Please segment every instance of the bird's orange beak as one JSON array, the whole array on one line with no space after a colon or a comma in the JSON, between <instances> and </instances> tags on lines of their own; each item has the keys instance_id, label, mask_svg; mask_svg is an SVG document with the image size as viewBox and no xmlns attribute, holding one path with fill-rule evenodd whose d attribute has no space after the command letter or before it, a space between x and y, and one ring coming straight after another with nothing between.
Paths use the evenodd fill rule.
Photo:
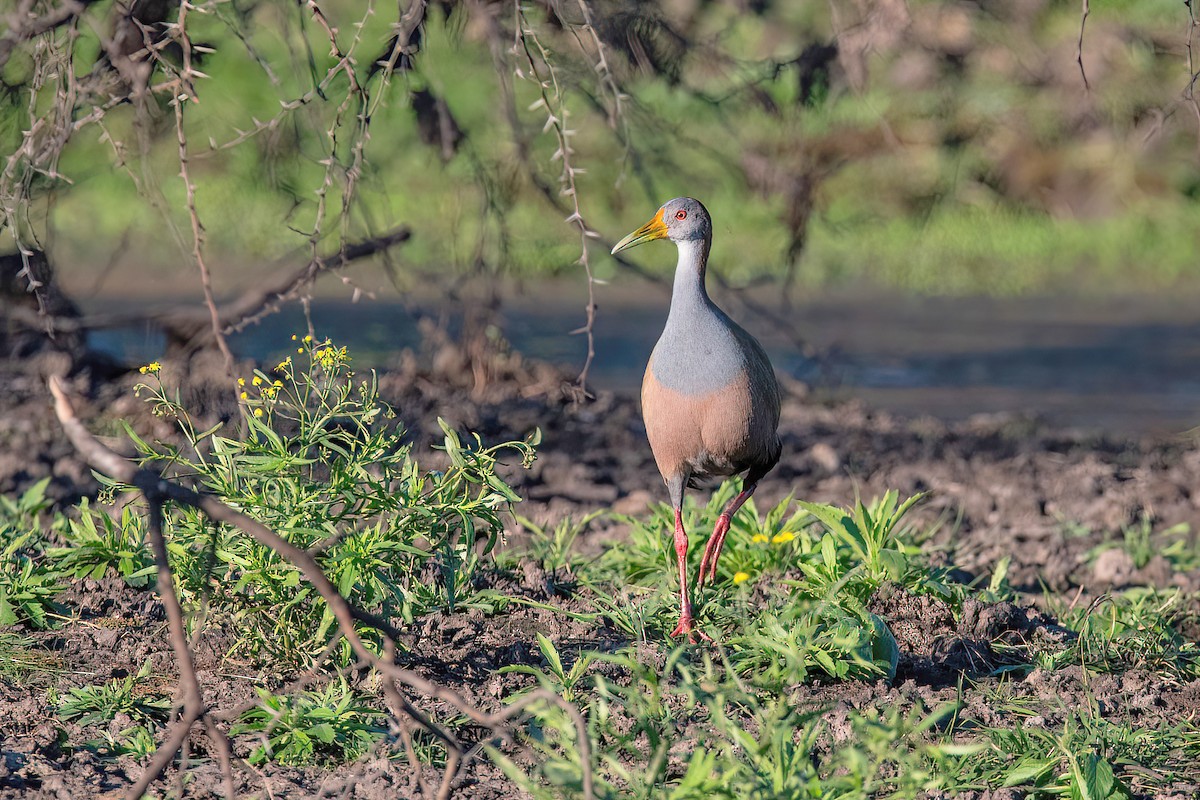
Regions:
<instances>
[{"instance_id":1,"label":"bird's orange beak","mask_svg":"<svg viewBox=\"0 0 1200 800\"><path fill-rule=\"evenodd\" d=\"M611 252L615 254L621 251L649 241L665 238L669 235L661 207L653 218L640 228L629 234L618 242Z\"/></svg>"}]
</instances>

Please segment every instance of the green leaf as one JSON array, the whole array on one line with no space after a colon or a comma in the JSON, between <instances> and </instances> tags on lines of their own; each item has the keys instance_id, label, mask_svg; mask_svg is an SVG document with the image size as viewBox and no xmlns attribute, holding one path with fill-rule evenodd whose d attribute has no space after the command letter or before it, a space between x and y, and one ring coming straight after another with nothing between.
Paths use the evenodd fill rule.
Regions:
<instances>
[{"instance_id":1,"label":"green leaf","mask_svg":"<svg viewBox=\"0 0 1200 800\"><path fill-rule=\"evenodd\" d=\"M336 737L335 731L332 725L328 723L321 723L308 728L308 733L313 737L324 743L328 744L333 743Z\"/></svg>"},{"instance_id":2,"label":"green leaf","mask_svg":"<svg viewBox=\"0 0 1200 800\"><path fill-rule=\"evenodd\" d=\"M1039 757L1027 756L1009 771L1007 776L1002 785L1007 788L1030 784L1039 785L1039 779L1058 764L1058 760Z\"/></svg>"},{"instance_id":3,"label":"green leaf","mask_svg":"<svg viewBox=\"0 0 1200 800\"><path fill-rule=\"evenodd\" d=\"M5 587L0 586L0 626L16 625L20 621L15 609L8 597Z\"/></svg>"},{"instance_id":4,"label":"green leaf","mask_svg":"<svg viewBox=\"0 0 1200 800\"><path fill-rule=\"evenodd\" d=\"M868 613L874 629L872 656L873 662L883 662L887 664L887 680L889 684L894 681L898 665L899 651L895 638L884 620L874 613Z\"/></svg>"},{"instance_id":5,"label":"green leaf","mask_svg":"<svg viewBox=\"0 0 1200 800\"><path fill-rule=\"evenodd\" d=\"M538 644L542 654L546 660L553 674L560 679L566 677L561 659L553 643L550 639L539 632L537 635Z\"/></svg>"},{"instance_id":6,"label":"green leaf","mask_svg":"<svg viewBox=\"0 0 1200 800\"><path fill-rule=\"evenodd\" d=\"M1116 778L1111 763L1094 753L1076 755L1068 753L1071 778L1070 796L1079 800L1123 800L1131 796L1129 790Z\"/></svg>"}]
</instances>

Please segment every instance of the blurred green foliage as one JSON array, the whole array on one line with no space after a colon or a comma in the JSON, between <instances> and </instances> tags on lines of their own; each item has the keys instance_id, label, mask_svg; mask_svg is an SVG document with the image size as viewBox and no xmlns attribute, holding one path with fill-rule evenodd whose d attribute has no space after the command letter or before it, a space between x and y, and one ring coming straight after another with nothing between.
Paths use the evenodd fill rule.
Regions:
<instances>
[{"instance_id":1,"label":"blurred green foliage","mask_svg":"<svg viewBox=\"0 0 1200 800\"><path fill-rule=\"evenodd\" d=\"M214 49L197 55L196 102L185 103L185 128L208 253L219 283L242 281L281 258L298 259L408 223L416 233L390 265L400 283L476 272L533 275L578 273L579 234L536 188L539 182L557 196L561 166L547 112L566 119L582 214L593 229L616 239L673 195L702 197L715 216L714 265L738 283L764 278L803 288L870 281L924 293L1094 291L1168 286L1193 277L1199 173L1196 124L1187 98L1186 7L1169 1L1094 3L1082 47L1090 91L1075 61L1080 9L1069 3L833 3L589 3L592 27L574 3L528 4L521 26L508 6L431 5L410 70L372 70L396 20L382 9L349 0L320 4L366 95L365 113L310 8L278 3L212 2L187 20L191 41ZM77 275L94 271L119 250L141 270L188 269L191 243L172 110L161 92L147 103L122 104L77 130L49 172L18 162L2 189L23 202L22 240L47 243L60 266ZM47 51L28 43L16 50L0 75L14 89L0 105L0 148L13 153L30 125L50 111L66 84L46 77ZM42 37L69 56L79 86L98 69L98 34L115 7L105 1L87 7L87 23ZM437 113L414 110L419 92L442 102L465 136L452 154L420 133ZM554 84L553 109L541 107L519 50L546 48L539 75ZM597 252L593 266L602 279L618 274L616 263ZM601 52L621 93L619 112L598 61ZM170 53L151 82L170 77ZM657 272L672 259L647 255ZM837 58L818 49L832 42L841 48ZM31 191L12 194L21 179Z\"/></svg>"}]
</instances>

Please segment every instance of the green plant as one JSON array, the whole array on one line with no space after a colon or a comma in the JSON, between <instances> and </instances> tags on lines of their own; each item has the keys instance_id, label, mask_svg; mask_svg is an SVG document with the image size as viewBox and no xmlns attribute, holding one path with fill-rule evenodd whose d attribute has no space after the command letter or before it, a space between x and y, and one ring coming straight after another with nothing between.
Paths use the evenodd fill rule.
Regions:
<instances>
[{"instance_id":1,"label":"green plant","mask_svg":"<svg viewBox=\"0 0 1200 800\"><path fill-rule=\"evenodd\" d=\"M381 400L374 374L366 379L354 375L346 348L306 337L296 343L296 354L283 360L269 373L258 371L240 382L246 435L237 438L222 435L219 428L199 431L189 413L158 379L155 370L139 388L159 415L177 420L186 446L151 445L129 431L145 463L165 460L174 473L183 475L316 556L320 566L348 599L369 611L409 621L434 609L454 610L472 602L474 575L503 532L502 516L519 498L496 472L503 454L512 452L528 467L539 437L486 447L476 435L468 445L441 419L446 467L424 472L413 459L394 411ZM301 665L320 655L337 631L333 615L295 566L237 530L210 523L194 510L171 508L165 522L172 560L185 602L207 595L212 609L233 615L242 633L235 649ZM77 556L80 566L111 560L116 541L102 555Z\"/></svg>"},{"instance_id":2,"label":"green plant","mask_svg":"<svg viewBox=\"0 0 1200 800\"><path fill-rule=\"evenodd\" d=\"M64 720L75 721L82 725L106 724L118 714L124 714L136 721L147 722L165 722L171 710L172 704L168 696L147 687L146 680L151 675L150 662L146 661L137 674L111 680L106 683L70 688L59 706L59 714Z\"/></svg>"},{"instance_id":3,"label":"green plant","mask_svg":"<svg viewBox=\"0 0 1200 800\"><path fill-rule=\"evenodd\" d=\"M1154 530L1154 521L1150 515L1143 513L1135 523L1122 526L1118 546L1129 555L1135 567L1139 569L1145 568L1155 556L1163 556L1176 570L1186 571L1200 567L1200 557L1193 542L1189 541L1190 526L1185 523L1180 523L1158 531ZM1096 546L1089 554L1092 559L1112 547L1110 536L1107 541Z\"/></svg>"},{"instance_id":4,"label":"green plant","mask_svg":"<svg viewBox=\"0 0 1200 800\"><path fill-rule=\"evenodd\" d=\"M5 541L13 530L35 526L39 515L51 507L52 503L45 495L51 479L47 477L36 482L25 490L19 498L0 495L0 527L5 532L0 537L0 542Z\"/></svg>"},{"instance_id":5,"label":"green plant","mask_svg":"<svg viewBox=\"0 0 1200 800\"><path fill-rule=\"evenodd\" d=\"M249 761L255 765L270 761L299 766L315 763L342 763L355 760L366 753L386 732L383 713L369 705L349 687L344 678L329 683L323 691L308 691L289 696L276 695L260 689L260 704L242 714L232 731L234 735L254 733L261 742L252 752Z\"/></svg>"},{"instance_id":6,"label":"green plant","mask_svg":"<svg viewBox=\"0 0 1200 800\"><path fill-rule=\"evenodd\" d=\"M85 497L78 506L79 518L70 518L61 534L70 546L50 548L46 551L64 575L76 578L90 577L97 580L111 570L124 579L129 585L140 588L146 587L153 579L155 567L144 541L144 517L140 511L128 505L122 509L120 521L113 520L110 516L93 508Z\"/></svg>"},{"instance_id":7,"label":"green plant","mask_svg":"<svg viewBox=\"0 0 1200 800\"><path fill-rule=\"evenodd\" d=\"M62 607L52 599L64 588L58 581L58 573L41 563L38 554L27 554L22 551L23 546L38 537L39 532L36 528L10 540L0 553L0 625L27 624L36 629L44 629L50 626L52 616L63 612Z\"/></svg>"},{"instance_id":8,"label":"green plant","mask_svg":"<svg viewBox=\"0 0 1200 800\"><path fill-rule=\"evenodd\" d=\"M575 689L591 664L594 656L587 653L581 654L577 657L569 670L565 668L561 657L552 641L540 632L536 636L539 648L547 664L545 670L522 664L503 667L498 671L502 674L513 673L521 673L534 676L542 687L562 696L568 702L575 702Z\"/></svg>"},{"instance_id":9,"label":"green plant","mask_svg":"<svg viewBox=\"0 0 1200 800\"><path fill-rule=\"evenodd\" d=\"M664 665L645 664L632 648L595 657L605 669L588 672L577 684L580 705L587 718L597 795L606 798L705 798L918 797L923 792L949 785L962 760L979 750L979 746L939 742L933 734L952 709L944 708L929 715L919 708L904 714L900 710L852 712L847 717L853 732L837 747L830 748L821 709L800 709L784 692L755 690L707 654L693 662L682 647L668 655ZM577 796L583 781L580 750L573 725L559 706L534 704L525 740L540 755L540 763L530 771L522 770L495 749L489 753L524 791L539 799Z\"/></svg>"},{"instance_id":10,"label":"green plant","mask_svg":"<svg viewBox=\"0 0 1200 800\"><path fill-rule=\"evenodd\" d=\"M892 581L915 587L922 586L929 569L920 561L911 559L920 551L905 542L905 533L900 527L901 519L924 495L915 495L899 504L897 492L890 491L869 506L857 501L853 509L843 509L831 506L799 501L798 505L820 521L826 532L820 543L820 559L815 562L801 562L800 567L816 593L843 585L864 600L884 581Z\"/></svg>"},{"instance_id":11,"label":"green plant","mask_svg":"<svg viewBox=\"0 0 1200 800\"><path fill-rule=\"evenodd\" d=\"M1177 589L1167 590L1135 587L1119 593L1104 595L1088 606L1070 606L1052 599L1048 604L1063 624L1078 634L1067 649L1040 655L1040 662L1051 668L1073 663L1101 672L1119 672L1134 668L1146 669L1177 678L1200 679L1200 644L1185 637L1180 631L1181 624L1195 614L1184 595Z\"/></svg>"},{"instance_id":12,"label":"green plant","mask_svg":"<svg viewBox=\"0 0 1200 800\"><path fill-rule=\"evenodd\" d=\"M570 552L578 536L596 519L604 514L605 510L597 510L586 514L577 520L569 516L561 518L551 531L522 516L517 515L517 521L531 536L528 549L521 557L536 560L547 573L562 569L570 573L578 558Z\"/></svg>"},{"instance_id":13,"label":"green plant","mask_svg":"<svg viewBox=\"0 0 1200 800\"><path fill-rule=\"evenodd\" d=\"M148 759L156 750L158 745L155 735L154 726L142 724L130 727L114 734L106 730L101 732L101 737L88 742L87 747L103 755L116 758L128 756L140 760Z\"/></svg>"}]
</instances>

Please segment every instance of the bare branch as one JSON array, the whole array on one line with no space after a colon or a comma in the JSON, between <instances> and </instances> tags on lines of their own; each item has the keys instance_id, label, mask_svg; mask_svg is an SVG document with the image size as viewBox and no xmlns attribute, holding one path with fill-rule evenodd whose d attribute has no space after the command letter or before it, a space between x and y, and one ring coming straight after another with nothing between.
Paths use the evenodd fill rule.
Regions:
<instances>
[{"instance_id":1,"label":"bare branch","mask_svg":"<svg viewBox=\"0 0 1200 800\"><path fill-rule=\"evenodd\" d=\"M1187 66L1189 74L1189 79L1184 91L1184 97L1189 101L1197 121L1197 153L1200 154L1200 102L1195 95L1195 88L1200 75L1195 65L1193 47L1197 25L1197 18L1195 10L1195 0L1184 0L1188 13L1188 30L1186 40Z\"/></svg>"},{"instance_id":2,"label":"bare branch","mask_svg":"<svg viewBox=\"0 0 1200 800\"><path fill-rule=\"evenodd\" d=\"M181 178L185 184L187 197L186 203L193 236L193 258L199 272L206 306L210 315L213 336L224 358L231 389L237 399L236 387L232 382L235 377L234 358L226 340L212 287L210 274L203 255L204 230L199 218L195 198L195 185L190 176L188 165L188 147L184 123L184 103L195 99L193 90L185 89L173 98L172 103L174 110ZM189 0L182 0L175 29L177 38L183 50L183 66L180 78L185 87L190 87L195 75L192 68L192 45L186 29L187 15L191 5Z\"/></svg>"},{"instance_id":3,"label":"bare branch","mask_svg":"<svg viewBox=\"0 0 1200 800\"><path fill-rule=\"evenodd\" d=\"M21 8L9 16L9 27L0 38L0 68L7 64L16 45L47 33L72 21L85 10L87 4L76 0L62 0L61 4L40 17L29 19L28 15L32 7L33 2L23 2Z\"/></svg>"},{"instance_id":4,"label":"bare branch","mask_svg":"<svg viewBox=\"0 0 1200 800\"><path fill-rule=\"evenodd\" d=\"M577 379L578 400L588 396L587 381L591 365L595 355L595 341L594 328L596 315L595 282L590 262L588 240L598 235L587 225L581 210L576 176L584 171L573 166L571 160L573 150L570 141L575 131L568 127L569 112L559 80L548 50L537 37L534 27L529 24L520 0L514 0L517 20L515 51L518 47L525 57L528 75L518 69L517 74L536 84L541 98L533 107L546 110L546 121L542 131L554 131L558 147L550 161L562 160L559 195L569 198L571 210L565 221L577 227L580 235L581 253L578 263L585 269L588 297L585 309L585 325L571 333L586 335L587 347L586 358ZM530 42L537 51L538 57L536 62ZM541 77L541 66L546 70L547 78Z\"/></svg>"},{"instance_id":5,"label":"bare branch","mask_svg":"<svg viewBox=\"0 0 1200 800\"><path fill-rule=\"evenodd\" d=\"M1083 47L1086 22L1090 14L1090 9L1089 0L1082 0L1082 4L1079 33L1078 37L1076 59L1085 88L1085 93L1090 93L1090 85L1086 73L1083 60Z\"/></svg>"},{"instance_id":6,"label":"bare branch","mask_svg":"<svg viewBox=\"0 0 1200 800\"><path fill-rule=\"evenodd\" d=\"M182 713L170 728L167 738L159 747L143 772L126 793L127 800L137 800L142 797L148 787L170 764L196 721L204 715L206 711L187 638L182 609L174 588L162 526L162 509L158 493L151 487L142 489L148 500L149 533L157 570L157 590L166 612L171 642L179 668L183 703ZM56 411L62 412L57 404L68 402L60 393L56 393Z\"/></svg>"}]
</instances>

